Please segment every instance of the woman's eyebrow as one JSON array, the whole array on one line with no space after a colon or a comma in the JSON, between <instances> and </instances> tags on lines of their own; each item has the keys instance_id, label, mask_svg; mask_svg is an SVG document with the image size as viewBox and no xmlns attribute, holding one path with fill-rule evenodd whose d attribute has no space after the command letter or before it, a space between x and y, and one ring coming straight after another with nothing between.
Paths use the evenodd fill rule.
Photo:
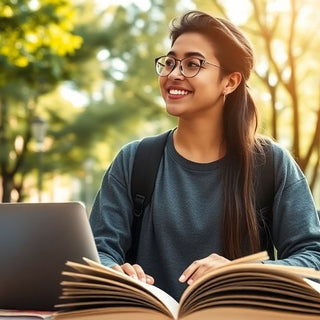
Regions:
<instances>
[{"instance_id":1,"label":"woman's eyebrow","mask_svg":"<svg viewBox=\"0 0 320 320\"><path fill-rule=\"evenodd\" d=\"M191 51L193 52L188 52L184 53L184 57L188 57L195 56L200 57L204 59L205 59L205 56L199 52L195 52ZM174 52L176 51L170 51L167 54L167 55L176 56L178 55Z\"/></svg>"}]
</instances>

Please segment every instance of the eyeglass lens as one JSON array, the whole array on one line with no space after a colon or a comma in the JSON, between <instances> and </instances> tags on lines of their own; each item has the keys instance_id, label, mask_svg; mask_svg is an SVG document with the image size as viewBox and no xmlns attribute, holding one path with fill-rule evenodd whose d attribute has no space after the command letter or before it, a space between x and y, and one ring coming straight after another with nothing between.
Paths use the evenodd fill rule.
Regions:
<instances>
[{"instance_id":1,"label":"eyeglass lens","mask_svg":"<svg viewBox=\"0 0 320 320\"><path fill-rule=\"evenodd\" d=\"M158 75L163 77L167 76L173 71L177 64L178 63L180 63L180 70L184 77L192 77L196 76L199 72L201 68L202 64L202 60L198 58L192 57L188 57L181 60L176 59L172 57L166 56L162 56L156 60L156 71Z\"/></svg>"}]
</instances>

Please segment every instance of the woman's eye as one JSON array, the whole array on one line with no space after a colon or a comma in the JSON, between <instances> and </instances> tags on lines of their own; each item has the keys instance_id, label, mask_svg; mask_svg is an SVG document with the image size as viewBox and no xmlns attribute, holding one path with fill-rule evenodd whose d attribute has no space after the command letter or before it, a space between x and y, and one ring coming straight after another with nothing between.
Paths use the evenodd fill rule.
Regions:
<instances>
[{"instance_id":1,"label":"woman's eye","mask_svg":"<svg viewBox=\"0 0 320 320\"><path fill-rule=\"evenodd\" d=\"M167 60L166 60L165 64L167 67L171 67L174 66L175 62L173 61L175 60L169 59Z\"/></svg>"},{"instance_id":2,"label":"woman's eye","mask_svg":"<svg viewBox=\"0 0 320 320\"><path fill-rule=\"evenodd\" d=\"M200 63L198 60L191 60L187 62L187 67L190 68L199 68L201 64Z\"/></svg>"}]
</instances>

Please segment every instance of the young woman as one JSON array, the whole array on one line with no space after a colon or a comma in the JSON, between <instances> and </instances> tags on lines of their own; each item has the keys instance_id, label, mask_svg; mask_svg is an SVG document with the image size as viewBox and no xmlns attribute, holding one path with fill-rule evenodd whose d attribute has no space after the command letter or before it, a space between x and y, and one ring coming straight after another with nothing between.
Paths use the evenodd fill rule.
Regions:
<instances>
[{"instance_id":1,"label":"young woman","mask_svg":"<svg viewBox=\"0 0 320 320\"><path fill-rule=\"evenodd\" d=\"M266 249L261 242L261 222L256 212L257 186L254 179L256 159L264 153L266 141L256 135L257 114L255 105L250 95L246 84L253 66L253 54L249 42L235 26L224 19L216 18L201 12L193 11L184 15L179 22L174 21L171 32L172 46L167 54L155 60L161 92L168 114L178 117L178 126L170 133L162 158L151 203L146 209L143 221L136 263L132 265L125 260L125 255L131 245L132 201L130 194L130 181L134 157L139 142L135 141L123 147L105 174L93 208L90 220L102 263L131 276L160 287L178 300L186 286L209 270L238 257ZM274 194L269 234L277 251L277 260L269 260L265 263L271 263L304 266L320 269L320 225L313 200L305 177L288 152L273 142L269 142L272 148L274 173Z\"/></svg>"}]
</instances>

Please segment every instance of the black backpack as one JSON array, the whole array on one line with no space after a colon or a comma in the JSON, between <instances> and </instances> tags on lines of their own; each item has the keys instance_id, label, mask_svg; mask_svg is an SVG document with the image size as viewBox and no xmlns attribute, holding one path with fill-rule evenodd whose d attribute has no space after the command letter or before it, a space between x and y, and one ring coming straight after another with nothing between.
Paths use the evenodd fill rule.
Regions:
<instances>
[{"instance_id":1,"label":"black backpack","mask_svg":"<svg viewBox=\"0 0 320 320\"><path fill-rule=\"evenodd\" d=\"M145 208L151 201L157 174L164 148L171 130L158 135L142 139L138 146L135 157L131 180L131 193L134 205L133 211L132 240L132 246L126 254L126 262L135 263L136 259L142 221ZM256 208L260 229L260 238L263 249L268 251L268 253L271 258L274 256L274 252L270 228L272 221L272 208L274 193L274 176L273 153L271 143L266 143L264 149L266 157L255 169L256 181L255 189L256 191Z\"/></svg>"}]
</instances>

